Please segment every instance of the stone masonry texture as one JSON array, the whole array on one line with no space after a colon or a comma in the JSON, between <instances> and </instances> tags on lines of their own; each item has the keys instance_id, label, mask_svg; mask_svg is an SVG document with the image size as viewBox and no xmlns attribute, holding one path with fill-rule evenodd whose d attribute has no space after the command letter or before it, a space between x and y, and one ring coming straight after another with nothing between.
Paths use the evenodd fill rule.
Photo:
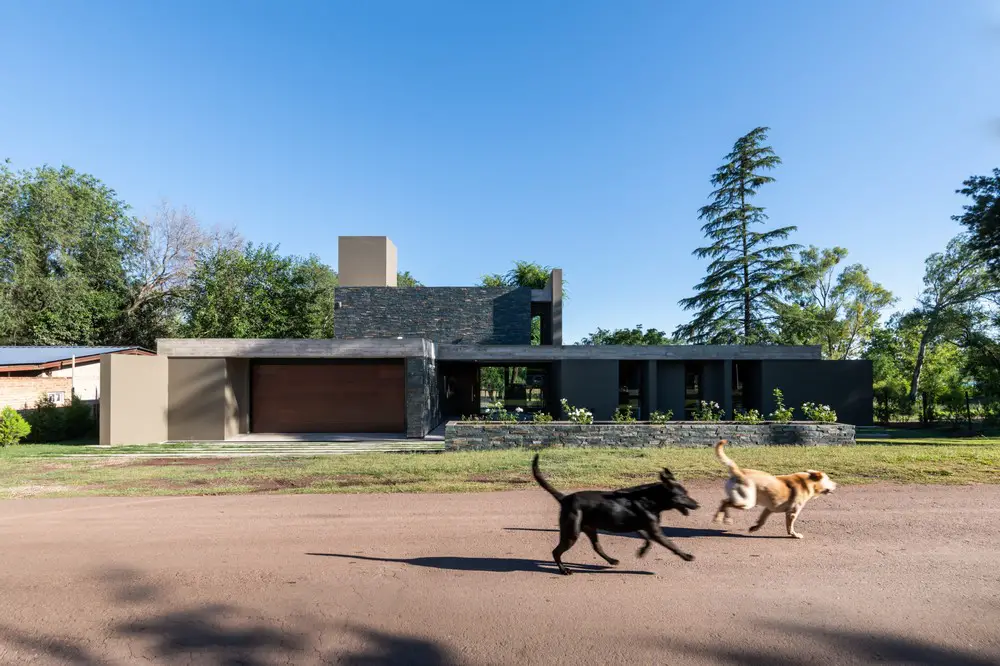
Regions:
<instances>
[{"instance_id":1,"label":"stone masonry texture","mask_svg":"<svg viewBox=\"0 0 1000 666\"><path fill-rule=\"evenodd\" d=\"M627 424L597 424L585 425L559 422L550 424L514 423L449 422L446 426L445 441L447 450L479 450L516 448L583 447L606 447L639 448L672 446L698 448L711 446L723 438L733 444L743 446L785 445L792 446L841 446L855 444L855 426L846 424L805 422L752 424L724 422L681 422L659 425L645 423Z\"/></svg>"},{"instance_id":2,"label":"stone masonry texture","mask_svg":"<svg viewBox=\"0 0 1000 666\"><path fill-rule=\"evenodd\" d=\"M432 342L469 345L484 344L530 345L531 313L531 292L530 288L438 287L337 287L334 300L340 305L334 315L336 339L382 338L423 338Z\"/></svg>"},{"instance_id":3,"label":"stone masonry texture","mask_svg":"<svg viewBox=\"0 0 1000 666\"><path fill-rule=\"evenodd\" d=\"M408 438L423 438L440 422L440 416L436 364L433 357L412 357L406 359L405 386L406 434Z\"/></svg>"}]
</instances>

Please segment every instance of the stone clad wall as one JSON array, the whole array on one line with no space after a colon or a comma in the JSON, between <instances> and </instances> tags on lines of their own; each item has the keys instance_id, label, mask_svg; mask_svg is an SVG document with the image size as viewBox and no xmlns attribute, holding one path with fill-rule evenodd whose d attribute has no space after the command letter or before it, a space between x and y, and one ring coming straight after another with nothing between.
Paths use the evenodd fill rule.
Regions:
<instances>
[{"instance_id":1,"label":"stone clad wall","mask_svg":"<svg viewBox=\"0 0 1000 666\"><path fill-rule=\"evenodd\" d=\"M645 423L625 424L602 423L587 425L559 422L546 424L516 423L449 422L446 426L445 443L448 450L476 450L522 448L571 447L611 447L634 448L674 446L695 448L714 445L719 439L726 439L732 444L746 446L784 445L791 446L839 446L855 444L855 426L846 424L805 422L750 424L726 422L677 422L659 425Z\"/></svg>"},{"instance_id":2,"label":"stone clad wall","mask_svg":"<svg viewBox=\"0 0 1000 666\"><path fill-rule=\"evenodd\" d=\"M524 287L336 287L335 300L339 305L334 317L335 337L340 339L387 338L423 338L434 342L470 345L488 344L530 345L531 321L531 289Z\"/></svg>"}]
</instances>

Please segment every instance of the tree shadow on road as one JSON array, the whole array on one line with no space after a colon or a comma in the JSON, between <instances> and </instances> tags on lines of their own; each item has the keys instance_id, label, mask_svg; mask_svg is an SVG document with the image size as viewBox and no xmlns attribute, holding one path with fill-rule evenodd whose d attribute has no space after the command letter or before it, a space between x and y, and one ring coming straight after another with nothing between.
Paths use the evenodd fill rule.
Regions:
<instances>
[{"instance_id":1,"label":"tree shadow on road","mask_svg":"<svg viewBox=\"0 0 1000 666\"><path fill-rule=\"evenodd\" d=\"M348 629L365 640L366 648L364 652L351 654L336 662L348 666L447 666L458 663L448 655L447 651L431 642L419 638L396 635L368 628L347 625Z\"/></svg>"},{"instance_id":2,"label":"tree shadow on road","mask_svg":"<svg viewBox=\"0 0 1000 666\"><path fill-rule=\"evenodd\" d=\"M721 664L738 664L742 666L805 666L820 663L836 664L846 661L844 657L849 655L850 663L871 663L908 664L914 666L995 666L999 663L996 659L907 637L832 628L803 626L786 623L762 623L775 631L781 639L779 644L796 646L793 650L778 651L772 647L750 647L743 641L727 645L697 646L663 640L662 645L673 653L679 652L709 659ZM766 634L759 637L765 640L769 638Z\"/></svg>"},{"instance_id":3,"label":"tree shadow on road","mask_svg":"<svg viewBox=\"0 0 1000 666\"><path fill-rule=\"evenodd\" d=\"M215 666L260 666L279 663L345 664L349 666L385 666L401 664L412 666L453 666L459 663L445 648L423 638L394 634L356 624L343 625L340 632L358 637L364 648L352 652L343 648L324 651L316 640L323 636L329 641L336 627L308 615L294 619L268 620L258 611L220 603L212 603L162 612L147 607L169 605L171 601L162 588L148 583L142 573L133 569L111 569L98 576L108 587L108 600L117 611L125 610L130 619L110 626L106 633L82 639L56 635L56 623L27 628L0 623L0 663L58 663L70 666L109 666L122 663L204 664ZM110 658L116 651L129 654L126 661Z\"/></svg>"},{"instance_id":4,"label":"tree shadow on road","mask_svg":"<svg viewBox=\"0 0 1000 666\"><path fill-rule=\"evenodd\" d=\"M456 571L473 571L499 573L524 572L558 574L558 570L554 562L519 558L440 556L436 557L402 558L388 558L348 554L310 552L305 555L320 557L327 557L386 563L394 563ZM568 568L593 573L610 573L632 575L655 575L651 572L613 569L607 566L566 563Z\"/></svg>"}]
</instances>

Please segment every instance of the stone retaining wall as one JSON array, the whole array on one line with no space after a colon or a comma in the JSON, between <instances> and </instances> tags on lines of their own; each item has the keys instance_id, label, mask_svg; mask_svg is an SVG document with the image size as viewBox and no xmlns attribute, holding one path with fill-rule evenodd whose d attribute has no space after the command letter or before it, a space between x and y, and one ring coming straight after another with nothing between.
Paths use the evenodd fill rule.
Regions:
<instances>
[{"instance_id":1,"label":"stone retaining wall","mask_svg":"<svg viewBox=\"0 0 1000 666\"><path fill-rule=\"evenodd\" d=\"M747 446L782 445L795 446L832 446L851 445L855 443L855 426L846 424L805 422L750 424L727 422L676 422L659 425L644 423L627 424L599 423L588 425L559 422L546 424L518 423L448 422L445 431L445 447L450 450L472 450L561 447L614 447L631 448L677 446L694 448L714 445L721 438L733 444Z\"/></svg>"}]
</instances>

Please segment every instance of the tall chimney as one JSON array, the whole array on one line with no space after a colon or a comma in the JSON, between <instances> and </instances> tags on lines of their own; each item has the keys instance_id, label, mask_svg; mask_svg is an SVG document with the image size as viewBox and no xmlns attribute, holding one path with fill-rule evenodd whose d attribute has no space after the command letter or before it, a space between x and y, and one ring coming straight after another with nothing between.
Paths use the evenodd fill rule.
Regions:
<instances>
[{"instance_id":1,"label":"tall chimney","mask_svg":"<svg viewBox=\"0 0 1000 666\"><path fill-rule=\"evenodd\" d=\"M340 236L338 242L339 249L338 268L339 285L345 287L397 287L397 248L387 236Z\"/></svg>"}]
</instances>

